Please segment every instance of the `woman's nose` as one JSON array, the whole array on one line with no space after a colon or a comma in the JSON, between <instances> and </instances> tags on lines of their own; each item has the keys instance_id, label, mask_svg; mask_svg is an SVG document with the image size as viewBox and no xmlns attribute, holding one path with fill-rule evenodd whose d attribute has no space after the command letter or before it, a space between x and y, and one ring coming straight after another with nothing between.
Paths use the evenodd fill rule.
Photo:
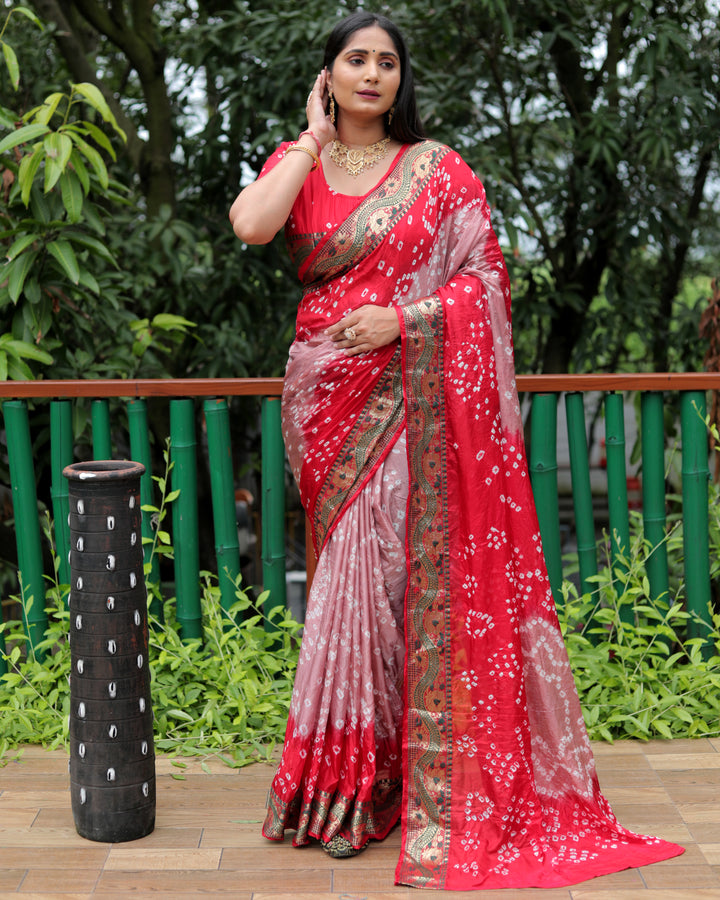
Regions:
<instances>
[{"instance_id":1,"label":"woman's nose","mask_svg":"<svg viewBox=\"0 0 720 900\"><path fill-rule=\"evenodd\" d=\"M365 79L371 81L378 81L378 68L374 61L369 61L366 68Z\"/></svg>"}]
</instances>

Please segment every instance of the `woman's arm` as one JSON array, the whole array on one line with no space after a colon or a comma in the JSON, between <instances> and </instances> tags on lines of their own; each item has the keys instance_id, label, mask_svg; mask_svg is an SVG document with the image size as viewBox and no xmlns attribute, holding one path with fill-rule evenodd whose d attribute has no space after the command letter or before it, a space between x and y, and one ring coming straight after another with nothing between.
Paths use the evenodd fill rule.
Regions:
<instances>
[{"instance_id":1,"label":"woman's arm","mask_svg":"<svg viewBox=\"0 0 720 900\"><path fill-rule=\"evenodd\" d=\"M314 164L313 156L318 157L321 149L335 138L335 127L325 113L327 94L326 80L327 74L324 69L317 77L307 102L308 130L313 134L303 134L295 145L308 151L287 152L284 158L268 173L243 189L232 204L229 215L234 232L239 239L249 244L268 244L284 225L306 178Z\"/></svg>"}]
</instances>

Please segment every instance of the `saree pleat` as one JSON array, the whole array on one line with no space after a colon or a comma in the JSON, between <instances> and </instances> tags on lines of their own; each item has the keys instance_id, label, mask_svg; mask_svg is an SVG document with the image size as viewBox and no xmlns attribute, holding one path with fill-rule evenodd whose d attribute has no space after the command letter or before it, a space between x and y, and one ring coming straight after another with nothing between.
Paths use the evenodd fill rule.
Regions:
<instances>
[{"instance_id":1,"label":"saree pleat","mask_svg":"<svg viewBox=\"0 0 720 900\"><path fill-rule=\"evenodd\" d=\"M403 824L396 883L447 890L560 886L681 854L680 846L628 831L619 824L600 790L586 729L551 595L528 474L513 364L509 280L481 184L456 153L440 144L425 142L404 148L375 189L359 199L330 192L320 168L309 175L287 224L288 242L305 288L285 379L283 426L288 455L309 517L318 556L283 752L271 793L264 834L276 840L292 828L296 845L341 834L357 848ZM396 308L402 336L397 344L353 358L336 349L323 330L356 307L370 303Z\"/></svg>"},{"instance_id":2,"label":"saree pleat","mask_svg":"<svg viewBox=\"0 0 720 900\"><path fill-rule=\"evenodd\" d=\"M285 828L296 829L294 844L303 845L312 837L327 840L339 833L358 848L371 838L383 838L399 818L401 766L400 739L404 646L402 609L406 583L404 529L407 486L405 443L401 437L337 526L319 558L309 598L303 640L283 753L271 794L270 808L263 831L266 837L281 840Z\"/></svg>"}]
</instances>

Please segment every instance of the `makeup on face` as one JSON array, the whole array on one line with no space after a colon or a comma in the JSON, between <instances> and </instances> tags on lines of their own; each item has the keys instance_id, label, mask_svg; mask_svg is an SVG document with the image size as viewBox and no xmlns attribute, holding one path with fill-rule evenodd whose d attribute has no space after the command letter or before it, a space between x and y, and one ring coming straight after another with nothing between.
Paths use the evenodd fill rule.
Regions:
<instances>
[{"instance_id":1,"label":"makeup on face","mask_svg":"<svg viewBox=\"0 0 720 900\"><path fill-rule=\"evenodd\" d=\"M385 112L394 99L400 84L400 60L391 37L378 25L356 31L352 36L347 45L337 56L332 66L331 85L337 101L342 108L350 109L359 101L372 107L378 107L378 113Z\"/></svg>"}]
</instances>

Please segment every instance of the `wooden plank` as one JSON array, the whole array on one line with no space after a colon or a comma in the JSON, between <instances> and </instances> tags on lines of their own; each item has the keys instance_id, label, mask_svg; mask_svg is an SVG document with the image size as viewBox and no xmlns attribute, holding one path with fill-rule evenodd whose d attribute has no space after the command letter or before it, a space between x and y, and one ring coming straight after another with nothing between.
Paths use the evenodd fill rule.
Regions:
<instances>
[{"instance_id":1,"label":"wooden plank","mask_svg":"<svg viewBox=\"0 0 720 900\"><path fill-rule=\"evenodd\" d=\"M126 379L46 380L0 382L0 398L55 398L88 397L96 398L246 396L281 396L284 379L275 377L271 378L159 379ZM720 373L704 372L666 373L629 373L518 375L516 381L519 392L616 391L657 391L720 390Z\"/></svg>"}]
</instances>

